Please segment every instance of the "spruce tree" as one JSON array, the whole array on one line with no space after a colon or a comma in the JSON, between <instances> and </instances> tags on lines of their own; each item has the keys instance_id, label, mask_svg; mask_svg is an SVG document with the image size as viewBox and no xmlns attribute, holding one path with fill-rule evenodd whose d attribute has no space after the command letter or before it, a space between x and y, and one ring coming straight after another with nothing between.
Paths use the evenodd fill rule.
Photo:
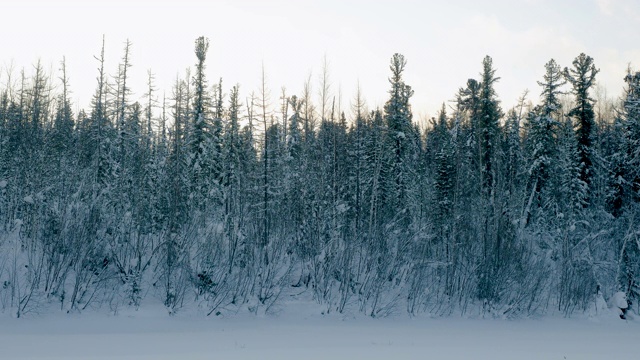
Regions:
<instances>
[{"instance_id":1,"label":"spruce tree","mask_svg":"<svg viewBox=\"0 0 640 360\"><path fill-rule=\"evenodd\" d=\"M578 149L580 168L580 180L586 184L588 189L590 185L593 172L592 145L594 133L595 121L595 117L593 106L595 100L590 97L589 92L591 88L595 85L595 77L599 71L595 66L591 57L581 53L573 62L573 68L569 69L565 67L564 74L567 80L572 86L572 91L575 97L575 107L569 111L568 116L575 120L576 132L578 143ZM589 200L587 196L587 205Z\"/></svg>"},{"instance_id":2,"label":"spruce tree","mask_svg":"<svg viewBox=\"0 0 640 360\"><path fill-rule=\"evenodd\" d=\"M190 122L187 134L189 163L191 176L191 181L190 197L192 206L202 211L208 206L213 206L212 200L217 203L220 198L219 190L220 177L222 173L221 164L220 142L221 120L216 120L216 129L211 123L211 99L207 89L207 81L205 73L205 61L209 46L209 40L204 37L198 37L195 42L195 53L197 60L195 72L192 82L194 88L192 108L188 109Z\"/></svg>"},{"instance_id":3,"label":"spruce tree","mask_svg":"<svg viewBox=\"0 0 640 360\"><path fill-rule=\"evenodd\" d=\"M209 113L210 100L207 93L207 82L205 72L205 63L206 57L209 47L209 40L204 37L198 37L195 43L195 53L197 58L196 69L196 73L193 79L193 83L195 90L191 119L190 140L191 153L194 158L192 163L197 164L204 151L205 141L207 130L207 117Z\"/></svg>"},{"instance_id":4,"label":"spruce tree","mask_svg":"<svg viewBox=\"0 0 640 360\"><path fill-rule=\"evenodd\" d=\"M444 104L442 105L434 131L438 139L435 157L435 179L434 183L436 207L434 224L435 230L445 248L444 254L449 258L451 252L449 237L451 233L453 212L454 208L454 196L457 174L457 170L455 164L456 150L454 146L454 140L448 126L448 122Z\"/></svg>"},{"instance_id":5,"label":"spruce tree","mask_svg":"<svg viewBox=\"0 0 640 360\"><path fill-rule=\"evenodd\" d=\"M538 207L543 205L542 193L551 174L552 164L555 160L558 119L561 112L561 106L559 98L561 94L559 88L566 83L561 68L552 58L545 66L544 81L537 83L543 88L540 95L541 103L528 116L527 129L528 171L531 191L536 195L535 199Z\"/></svg>"},{"instance_id":6,"label":"spruce tree","mask_svg":"<svg viewBox=\"0 0 640 360\"><path fill-rule=\"evenodd\" d=\"M620 148L618 152L620 161L616 162L615 184L617 190L614 205L618 211L613 214L620 216L623 212L629 224L622 242L621 256L619 260L618 281L618 289L626 293L628 299L634 302L640 301L640 243L638 239L636 227L630 224L637 224L640 216L640 88L640 72L631 73L630 69L624 79L627 85L622 106L620 124L624 133Z\"/></svg>"},{"instance_id":7,"label":"spruce tree","mask_svg":"<svg viewBox=\"0 0 640 360\"><path fill-rule=\"evenodd\" d=\"M71 107L71 103L69 99L69 85L67 75L66 62L64 57L60 65L62 66L61 70L62 74L60 79L62 87L62 91L58 97L51 138L50 143L51 147L59 152L70 149L73 145L74 127L73 113Z\"/></svg>"},{"instance_id":8,"label":"spruce tree","mask_svg":"<svg viewBox=\"0 0 640 360\"><path fill-rule=\"evenodd\" d=\"M503 115L495 92L494 85L500 78L495 76L495 69L493 68L492 57L486 56L483 61L483 71L481 75L478 114L477 113L480 138L480 151L481 169L483 189L486 194L491 193L494 183L494 173L493 166L494 156L499 128L499 122Z\"/></svg>"},{"instance_id":9,"label":"spruce tree","mask_svg":"<svg viewBox=\"0 0 640 360\"><path fill-rule=\"evenodd\" d=\"M387 182L388 189L391 196L389 200L389 215L403 213L407 207L412 189L413 171L413 165L419 150L415 140L414 128L412 124L412 114L409 101L414 92L411 87L405 84L403 77L403 73L407 62L403 55L397 53L392 56L390 68L392 74L389 80L391 87L389 91L390 97L383 108L388 131L388 143L391 159Z\"/></svg>"}]
</instances>

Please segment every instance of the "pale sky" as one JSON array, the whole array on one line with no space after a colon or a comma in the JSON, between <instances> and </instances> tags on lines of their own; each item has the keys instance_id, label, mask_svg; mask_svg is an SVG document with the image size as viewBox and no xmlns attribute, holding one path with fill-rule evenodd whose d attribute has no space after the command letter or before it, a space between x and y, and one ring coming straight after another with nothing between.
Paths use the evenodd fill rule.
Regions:
<instances>
[{"instance_id":1,"label":"pale sky","mask_svg":"<svg viewBox=\"0 0 640 360\"><path fill-rule=\"evenodd\" d=\"M207 60L207 74L211 85L221 76L225 92L239 82L242 99L257 91L263 62L266 70L273 105L276 110L282 85L286 87L288 95L300 94L305 81L311 73L317 104L320 72L325 54L329 64L332 93L337 96L341 89L343 110L348 110L359 81L369 107L382 106L387 97L390 57L398 51L408 60L404 80L416 90L412 102L415 118L435 115L443 101L451 100L468 78L479 78L483 56L491 55L500 80L495 88L505 108L511 107L526 88L537 101L545 62L552 58L565 68L581 52L591 55L600 71L596 80L607 89L610 97L619 97L623 88L623 78L628 65L640 70L640 0L554 0L428 1L394 0L349 1L327 0L318 1L252 0L224 1L78 1L10 1L0 1L0 69L0 84L7 81L7 70L13 63L15 81L22 66L29 75L38 59L58 76L59 61L66 56L74 107L88 108L90 99L95 90L98 62L92 57L99 55L102 35L106 37L106 71L115 76L127 37L132 42L130 80L134 100L141 99L145 91L147 69L153 70L160 98L164 90L169 98L172 82L196 61L193 50L195 38L204 34L211 42Z\"/></svg>"}]
</instances>

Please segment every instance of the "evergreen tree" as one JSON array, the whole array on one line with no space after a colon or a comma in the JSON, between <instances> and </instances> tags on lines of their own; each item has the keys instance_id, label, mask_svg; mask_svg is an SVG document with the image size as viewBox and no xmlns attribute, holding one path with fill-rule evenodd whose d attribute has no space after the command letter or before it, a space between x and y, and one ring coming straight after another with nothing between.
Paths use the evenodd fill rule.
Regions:
<instances>
[{"instance_id":1,"label":"evergreen tree","mask_svg":"<svg viewBox=\"0 0 640 360\"><path fill-rule=\"evenodd\" d=\"M0 82L0 244L11 251L0 252L0 303L19 315L57 301L63 310L77 311L108 304L113 311L123 305L140 306L146 296L160 296L171 315L190 300L207 307L209 313L269 311L284 296L311 297L331 311L359 311L375 317L393 313L404 303L409 313L445 314L481 310L501 317L543 313L554 306L568 314L578 309L592 309L594 297L622 290L634 303L640 299L640 247L637 242L640 188L640 73L627 72L626 87L617 115L605 97L599 96L597 109L589 95L597 71L589 57L578 56L573 69L561 71L553 59L546 64L537 107L526 101L526 92L504 119L495 90L497 79L490 56L484 59L480 80L469 79L457 94L450 115L444 104L437 116L420 128L414 123L410 103L413 92L404 79L406 60L397 53L391 59L390 89L384 108L368 111L359 88L349 118L342 111L340 96L332 97L326 59L317 94L307 80L300 96L289 96L283 88L277 111L272 111L264 71L260 92L243 102L237 85L224 95L221 81L208 88L204 71L208 42L204 37L196 39L196 68L176 81L168 103L163 100L161 115L151 72L140 104L132 100L130 42L126 43L117 74L109 79L105 74L104 42L100 57L96 89L89 111L72 111L67 68L63 59L59 85L54 87L40 64L31 75ZM565 80L572 84L576 100L568 117L562 113L568 101L560 95ZM317 111L312 99L318 94L320 103Z\"/></svg>"},{"instance_id":2,"label":"evergreen tree","mask_svg":"<svg viewBox=\"0 0 640 360\"><path fill-rule=\"evenodd\" d=\"M241 155L242 147L239 124L240 116L240 107L238 91L238 86L234 86L231 91L229 99L228 121L225 128L222 152L222 162L225 167L222 184L224 193L224 211L225 233L228 243L228 259L229 273L234 268L240 245L240 235L243 223L240 223L242 207L244 206L240 187L241 175Z\"/></svg>"},{"instance_id":3,"label":"evergreen tree","mask_svg":"<svg viewBox=\"0 0 640 360\"><path fill-rule=\"evenodd\" d=\"M506 176L510 183L510 194L515 195L521 186L520 180L522 168L523 159L521 135L521 115L513 108L508 115L505 124L505 144L506 166ZM520 97L523 102L525 97Z\"/></svg>"},{"instance_id":4,"label":"evergreen tree","mask_svg":"<svg viewBox=\"0 0 640 360\"><path fill-rule=\"evenodd\" d=\"M499 299L500 271L504 265L501 256L501 251L505 240L499 235L498 216L501 204L496 201L497 177L497 154L499 150L500 130L499 124L502 114L494 87L495 83L500 79L495 76L491 57L486 56L483 61L483 69L479 90L477 113L478 155L480 167L481 201L475 211L479 212L481 224L479 229L477 229L482 246L479 260L478 281L478 298L483 301L483 311L489 311Z\"/></svg>"},{"instance_id":5,"label":"evergreen tree","mask_svg":"<svg viewBox=\"0 0 640 360\"><path fill-rule=\"evenodd\" d=\"M480 151L482 182L485 193L491 192L494 184L494 172L492 166L499 127L499 122L503 114L500 108L494 88L494 84L501 78L495 76L495 71L491 57L486 56L483 61L483 71L481 75L478 112L477 116L480 135Z\"/></svg>"},{"instance_id":6,"label":"evergreen tree","mask_svg":"<svg viewBox=\"0 0 640 360\"><path fill-rule=\"evenodd\" d=\"M209 112L210 100L207 93L207 82L205 72L205 61L209 46L209 40L204 37L199 37L195 43L195 53L197 58L196 69L196 73L193 79L193 84L195 88L191 120L192 122L190 132L190 141L191 153L194 158L192 161L194 165L198 163L204 151L206 135L208 130L207 119Z\"/></svg>"},{"instance_id":7,"label":"evergreen tree","mask_svg":"<svg viewBox=\"0 0 640 360\"><path fill-rule=\"evenodd\" d=\"M111 124L108 119L106 111L106 83L104 69L104 37L103 39L101 54L98 60L100 62L99 73L97 79L98 83L97 88L92 101L92 108L88 126L89 137L88 150L88 157L93 164L95 184L101 185L105 185L110 174L111 142Z\"/></svg>"},{"instance_id":8,"label":"evergreen tree","mask_svg":"<svg viewBox=\"0 0 640 360\"><path fill-rule=\"evenodd\" d=\"M595 120L595 116L593 108L594 101L589 94L590 89L595 85L595 77L599 71L595 66L591 57L581 53L573 62L573 68L569 69L565 67L564 74L567 80L573 86L572 91L575 97L575 107L569 111L568 116L575 119L578 142L578 148L580 167L580 180L586 184L589 189L593 172L592 166L593 162L592 145L594 133ZM587 196L587 205L589 201Z\"/></svg>"},{"instance_id":9,"label":"evergreen tree","mask_svg":"<svg viewBox=\"0 0 640 360\"><path fill-rule=\"evenodd\" d=\"M581 172L583 163L580 162L580 156L579 145L574 135L571 119L566 119L561 125L558 140L560 146L558 150L558 165L555 170L559 183L559 189L555 196L557 201L561 204L561 212L566 216L574 218L581 209L587 204L588 190L588 184L582 179Z\"/></svg>"},{"instance_id":10,"label":"evergreen tree","mask_svg":"<svg viewBox=\"0 0 640 360\"><path fill-rule=\"evenodd\" d=\"M35 66L35 72L33 76L33 83L31 88L27 91L28 99L28 105L27 110L29 118L28 133L28 138L24 139L30 147L38 148L42 143L44 136L45 125L48 121L49 113L48 115L49 104L51 100L49 95L50 91L48 80L39 60Z\"/></svg>"},{"instance_id":11,"label":"evergreen tree","mask_svg":"<svg viewBox=\"0 0 640 360\"><path fill-rule=\"evenodd\" d=\"M629 192L628 201L637 202L640 197L640 72L633 73L629 72L625 78L627 85L622 112L622 125L624 126L623 155L625 159L624 164L625 179L628 185Z\"/></svg>"},{"instance_id":12,"label":"evergreen tree","mask_svg":"<svg viewBox=\"0 0 640 360\"><path fill-rule=\"evenodd\" d=\"M438 117L438 121L435 126L434 132L438 139L436 146L435 163L435 181L434 186L436 193L436 219L434 226L442 239L446 238L450 227L446 222L452 217L454 191L456 174L455 162L455 150L450 132L448 128L446 111L444 103Z\"/></svg>"},{"instance_id":13,"label":"evergreen tree","mask_svg":"<svg viewBox=\"0 0 640 360\"><path fill-rule=\"evenodd\" d=\"M69 99L69 86L66 69L66 62L64 58L62 59L61 66L62 77L60 78L62 86L62 91L57 100L56 109L51 138L50 143L51 147L60 152L68 150L73 147L74 126L73 113L71 107L71 103Z\"/></svg>"},{"instance_id":14,"label":"evergreen tree","mask_svg":"<svg viewBox=\"0 0 640 360\"><path fill-rule=\"evenodd\" d=\"M389 91L390 99L385 103L384 111L388 132L388 147L391 158L390 167L386 184L389 188L389 215L399 215L408 221L407 207L411 199L411 193L413 189L412 182L415 178L413 171L419 148L419 144L415 144L416 137L412 123L412 114L409 100L413 94L411 87L406 85L402 76L407 62L402 54L394 54L391 60L390 70L392 74L389 80L391 87Z\"/></svg>"},{"instance_id":15,"label":"evergreen tree","mask_svg":"<svg viewBox=\"0 0 640 360\"><path fill-rule=\"evenodd\" d=\"M289 119L286 140L289 156L295 161L299 161L302 155L301 150L302 145L301 118L302 105L304 105L304 101L299 99L294 95L288 99L288 101L294 114Z\"/></svg>"},{"instance_id":16,"label":"evergreen tree","mask_svg":"<svg viewBox=\"0 0 640 360\"><path fill-rule=\"evenodd\" d=\"M529 187L534 195L534 199L538 208L543 206L543 193L556 157L556 145L558 121L561 110L559 95L561 95L559 88L566 83L561 68L552 58L545 66L544 81L537 83L542 87L541 98L541 104L535 108L528 116L528 121L526 125L528 158Z\"/></svg>"},{"instance_id":17,"label":"evergreen tree","mask_svg":"<svg viewBox=\"0 0 640 360\"><path fill-rule=\"evenodd\" d=\"M620 216L624 210L629 225L622 241L621 256L619 260L618 279L618 288L625 293L632 302L640 302L640 243L637 236L637 227L631 224L637 224L640 213L640 150L640 72L633 73L629 70L625 78L626 86L623 107L621 113L620 126L624 131L618 154L614 175L614 183L617 190L614 203L614 210L619 209L613 214Z\"/></svg>"},{"instance_id":18,"label":"evergreen tree","mask_svg":"<svg viewBox=\"0 0 640 360\"><path fill-rule=\"evenodd\" d=\"M194 94L190 117L190 125L187 138L189 150L189 163L191 175L191 189L190 196L193 206L201 210L210 205L209 200L219 201L219 186L221 172L220 157L220 142L221 120L216 121L216 130L211 123L211 100L207 90L207 82L205 72L205 64L206 56L209 46L209 39L200 36L195 43L195 52L197 59L196 72L193 78Z\"/></svg>"}]
</instances>

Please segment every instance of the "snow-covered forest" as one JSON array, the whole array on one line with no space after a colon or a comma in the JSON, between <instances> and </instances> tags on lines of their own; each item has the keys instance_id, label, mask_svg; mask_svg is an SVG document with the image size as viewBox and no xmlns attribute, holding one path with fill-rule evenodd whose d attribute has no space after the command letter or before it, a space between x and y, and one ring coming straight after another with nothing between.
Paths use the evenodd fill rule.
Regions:
<instances>
[{"instance_id":1,"label":"snow-covered forest","mask_svg":"<svg viewBox=\"0 0 640 360\"><path fill-rule=\"evenodd\" d=\"M413 91L403 76L406 66L418 66L398 53L390 57L388 99L382 108L369 108L359 91L346 105L330 94L326 71L318 83L307 81L301 94L276 93L264 84L253 93L205 76L209 41L202 36L195 41L194 65L169 89L157 89L151 72L143 101L134 102L129 83L133 45L126 43L117 69L104 68L104 47L97 59L96 85L90 108L74 112L64 60L59 71L47 72L40 62L0 84L0 310L20 317L27 313L70 312L141 307L159 300L171 314L193 305L207 315L269 312L294 300L315 302L328 312L359 312L375 318L398 314L443 316L468 313L505 317L591 312L616 292L623 291L636 309L640 299L640 72L621 73L627 88L613 100L597 95L597 61L579 53L572 64L544 63L545 75L510 109L503 108L493 86L501 80L489 56L478 60L478 69L458 70L478 75L445 100L438 116L419 126L410 106Z\"/></svg>"}]
</instances>

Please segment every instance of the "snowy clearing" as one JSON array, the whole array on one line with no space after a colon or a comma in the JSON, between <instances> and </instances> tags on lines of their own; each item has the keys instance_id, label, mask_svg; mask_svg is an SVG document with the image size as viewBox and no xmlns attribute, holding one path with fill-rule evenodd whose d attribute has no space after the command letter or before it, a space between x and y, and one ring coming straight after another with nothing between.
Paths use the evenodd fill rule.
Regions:
<instances>
[{"instance_id":1,"label":"snowy clearing","mask_svg":"<svg viewBox=\"0 0 640 360\"><path fill-rule=\"evenodd\" d=\"M241 315L231 318L183 316L170 317L157 314L133 312L116 316L96 314L46 316L21 319L0 317L0 359L359 359L561 359L637 359L636 343L640 335L639 321L624 321L616 319L614 314L587 319L498 320L449 318L398 318L386 319L350 318L338 315L291 316L287 315L257 317Z\"/></svg>"}]
</instances>

